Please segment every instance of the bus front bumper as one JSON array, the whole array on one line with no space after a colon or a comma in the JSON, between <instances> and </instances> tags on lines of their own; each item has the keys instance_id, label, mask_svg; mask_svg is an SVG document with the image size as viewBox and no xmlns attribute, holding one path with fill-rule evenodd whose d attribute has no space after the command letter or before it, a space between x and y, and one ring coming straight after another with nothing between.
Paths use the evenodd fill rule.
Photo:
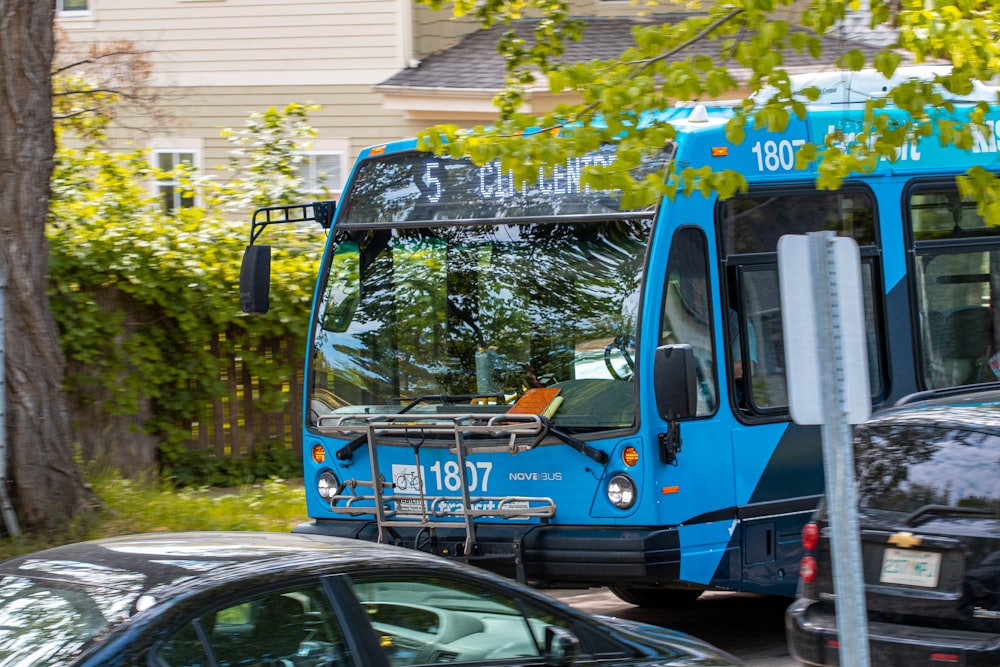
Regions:
<instances>
[{"instance_id":1,"label":"bus front bumper","mask_svg":"<svg viewBox=\"0 0 1000 667\"><path fill-rule=\"evenodd\" d=\"M629 528L572 526L479 524L473 553L465 554L465 527L406 528L394 527L391 543L471 563L488 570L540 586L602 586L610 582L644 584L678 581L680 572L680 549L678 531L670 528ZM378 542L378 530L375 521L343 520L318 520L298 525L292 532L345 537Z\"/></svg>"}]
</instances>

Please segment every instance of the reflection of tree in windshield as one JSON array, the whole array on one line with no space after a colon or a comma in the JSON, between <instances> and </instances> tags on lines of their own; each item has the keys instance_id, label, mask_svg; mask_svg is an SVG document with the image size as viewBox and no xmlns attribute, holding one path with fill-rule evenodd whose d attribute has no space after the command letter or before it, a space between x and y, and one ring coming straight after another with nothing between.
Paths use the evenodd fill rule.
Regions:
<instances>
[{"instance_id":1,"label":"reflection of tree in windshield","mask_svg":"<svg viewBox=\"0 0 1000 667\"><path fill-rule=\"evenodd\" d=\"M420 191L414 186L414 179L409 165L396 162L375 161L370 163L356 175L352 184L352 196L343 198L346 205L346 215L342 212L341 217L349 220L354 219L370 222L382 222L407 219L420 195ZM385 192L393 193L391 197L380 196Z\"/></svg>"},{"instance_id":2,"label":"reflection of tree in windshield","mask_svg":"<svg viewBox=\"0 0 1000 667\"><path fill-rule=\"evenodd\" d=\"M520 224L401 229L357 236L358 252L335 258L324 302L345 303L344 291L359 290L352 321L341 332L318 328L313 366L315 388L331 392L347 403L389 406L423 395L500 393L507 397L531 387L573 380L580 374L579 350L587 343L635 334L641 269L650 227L648 219L560 224ZM360 286L348 285L350 272L336 262L360 262Z\"/></svg>"},{"instance_id":3,"label":"reflection of tree in windshield","mask_svg":"<svg viewBox=\"0 0 1000 667\"><path fill-rule=\"evenodd\" d=\"M942 505L1000 510L1000 489L995 482L1000 471L1000 437L987 431L971 430L942 423L934 424L928 409L925 414L920 423L903 420L858 427L855 438L855 456L860 503L865 508L911 512L927 505Z\"/></svg>"}]
</instances>

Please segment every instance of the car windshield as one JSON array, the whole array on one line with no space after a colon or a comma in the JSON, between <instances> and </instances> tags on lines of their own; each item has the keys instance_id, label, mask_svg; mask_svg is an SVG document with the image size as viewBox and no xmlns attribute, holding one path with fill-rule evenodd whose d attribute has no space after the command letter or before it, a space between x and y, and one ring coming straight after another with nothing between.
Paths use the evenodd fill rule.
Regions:
<instances>
[{"instance_id":1,"label":"car windshield","mask_svg":"<svg viewBox=\"0 0 1000 667\"><path fill-rule=\"evenodd\" d=\"M336 247L315 325L311 370L313 423L324 415L351 413L393 413L406 407L407 411L458 412L472 410L503 413L528 389L542 387L560 389L565 400L552 419L563 426L584 429L628 427L634 420L633 372L640 283L651 220L619 218L562 223L500 224L388 229L343 235Z\"/></svg>"},{"instance_id":2,"label":"car windshield","mask_svg":"<svg viewBox=\"0 0 1000 667\"><path fill-rule=\"evenodd\" d=\"M911 513L928 506L939 506L985 510L997 515L1000 511L1000 436L988 429L978 430L936 421L928 410L918 421L900 421L859 427L855 440L855 453L860 507Z\"/></svg>"},{"instance_id":3,"label":"car windshield","mask_svg":"<svg viewBox=\"0 0 1000 667\"><path fill-rule=\"evenodd\" d=\"M0 578L0 667L16 665L20 667L64 664L90 641L107 628L124 620L128 615L141 588L141 574L89 564L86 573L79 563L69 564L78 580L70 583L51 580L49 575L67 571L67 563L47 560L29 561L20 568L37 570L40 577L8 576ZM80 581L79 576L87 577L88 581Z\"/></svg>"}]
</instances>

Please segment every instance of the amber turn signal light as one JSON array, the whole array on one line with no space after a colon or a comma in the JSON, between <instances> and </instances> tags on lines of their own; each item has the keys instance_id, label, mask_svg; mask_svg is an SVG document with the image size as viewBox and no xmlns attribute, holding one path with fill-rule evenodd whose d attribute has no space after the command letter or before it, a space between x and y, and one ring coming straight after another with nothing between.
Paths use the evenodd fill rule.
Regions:
<instances>
[{"instance_id":1,"label":"amber turn signal light","mask_svg":"<svg viewBox=\"0 0 1000 667\"><path fill-rule=\"evenodd\" d=\"M637 464L639 459L639 455L637 450L633 447L629 446L622 451L622 459L626 466L632 467Z\"/></svg>"}]
</instances>

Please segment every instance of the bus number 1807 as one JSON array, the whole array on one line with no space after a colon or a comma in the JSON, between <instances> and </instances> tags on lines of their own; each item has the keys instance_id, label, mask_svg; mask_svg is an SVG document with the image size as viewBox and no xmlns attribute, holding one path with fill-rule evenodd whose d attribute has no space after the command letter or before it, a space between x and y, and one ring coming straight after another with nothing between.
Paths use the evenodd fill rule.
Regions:
<instances>
[{"instance_id":1,"label":"bus number 1807","mask_svg":"<svg viewBox=\"0 0 1000 667\"><path fill-rule=\"evenodd\" d=\"M757 158L757 165L758 171L766 171L770 172L781 171L791 171L795 165L795 149L805 144L805 139L784 139L777 141L773 140L759 141L754 144L751 150Z\"/></svg>"}]
</instances>

